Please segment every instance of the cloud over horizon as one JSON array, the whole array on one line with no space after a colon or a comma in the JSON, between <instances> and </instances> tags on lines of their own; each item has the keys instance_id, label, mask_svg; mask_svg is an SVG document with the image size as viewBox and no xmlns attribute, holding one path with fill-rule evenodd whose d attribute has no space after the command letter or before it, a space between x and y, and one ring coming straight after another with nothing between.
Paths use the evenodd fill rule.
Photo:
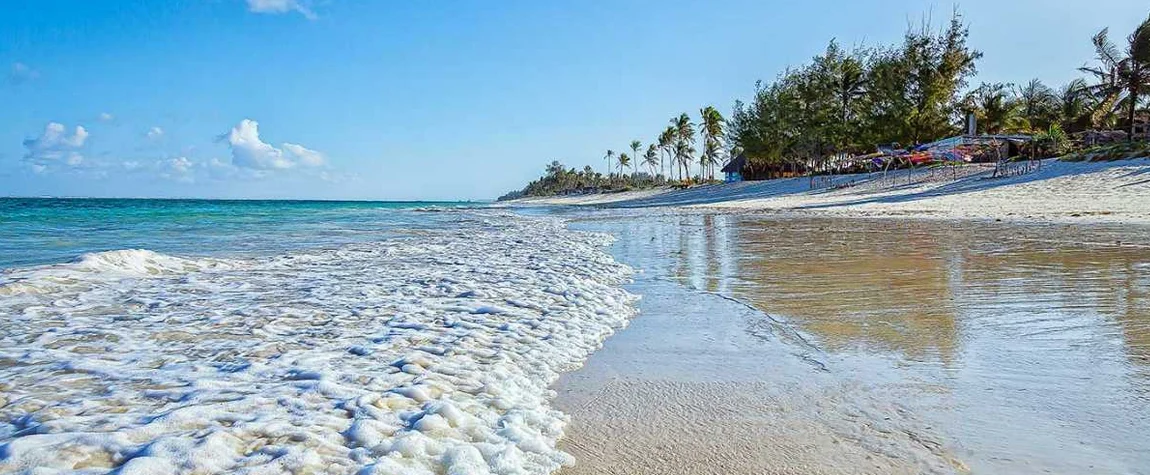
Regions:
<instances>
[{"instance_id":1,"label":"cloud over horizon","mask_svg":"<svg viewBox=\"0 0 1150 475\"><path fill-rule=\"evenodd\" d=\"M307 148L301 145L290 143L284 143L281 149L263 141L259 138L258 122L250 119L244 119L224 137L232 150L232 163L235 167L257 170L279 170L293 168L297 166L312 167L318 167L326 164L326 159L322 153Z\"/></svg>"},{"instance_id":2,"label":"cloud over horizon","mask_svg":"<svg viewBox=\"0 0 1150 475\"><path fill-rule=\"evenodd\" d=\"M82 126L77 125L70 136L63 124L55 122L49 122L42 133L36 138L23 140L23 145L26 149L25 158L37 173L41 172L51 166L62 164L73 167L78 166L84 161L84 157L79 151L84 145L89 135L88 131Z\"/></svg>"},{"instance_id":3,"label":"cloud over horizon","mask_svg":"<svg viewBox=\"0 0 1150 475\"><path fill-rule=\"evenodd\" d=\"M284 142L277 146L266 142L260 137L258 121L245 118L221 136L216 136L216 142L225 142L231 157L197 156L198 146L185 146L176 151L163 143L168 140L167 131L157 126L149 127L145 135L156 147L136 148L133 152L125 149L88 150L89 131L83 126L77 125L71 128L59 122L48 122L37 136L23 139L22 144L24 148L23 162L38 176L62 172L90 178L103 179L118 175L133 176L137 179L160 178L187 184L271 178L304 178L328 181L341 180L343 176L329 168L325 154L296 143Z\"/></svg>"}]
</instances>

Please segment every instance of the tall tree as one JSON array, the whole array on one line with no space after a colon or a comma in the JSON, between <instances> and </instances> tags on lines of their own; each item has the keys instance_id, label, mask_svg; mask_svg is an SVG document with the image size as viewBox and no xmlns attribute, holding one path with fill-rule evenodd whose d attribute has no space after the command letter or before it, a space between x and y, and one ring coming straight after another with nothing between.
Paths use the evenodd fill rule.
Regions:
<instances>
[{"instance_id":1,"label":"tall tree","mask_svg":"<svg viewBox=\"0 0 1150 475\"><path fill-rule=\"evenodd\" d=\"M649 144L644 155L644 159L643 163L650 169L652 177L656 175L657 168L661 166L661 157L659 156L658 147L656 144Z\"/></svg>"},{"instance_id":2,"label":"tall tree","mask_svg":"<svg viewBox=\"0 0 1150 475\"><path fill-rule=\"evenodd\" d=\"M909 31L904 39L903 54L909 72L906 92L912 103L910 122L910 141L920 143L948 135L956 131L951 117L958 107L958 93L965 87L967 79L976 72L975 63L982 53L970 49L967 45L969 31L957 11L952 17L949 27L939 36L932 35L925 22L920 31Z\"/></svg>"},{"instance_id":3,"label":"tall tree","mask_svg":"<svg viewBox=\"0 0 1150 475\"><path fill-rule=\"evenodd\" d=\"M632 151L632 157L638 160L639 156L639 152L642 146L641 142L638 140L631 140L630 147ZM633 176L637 171L637 167L633 167Z\"/></svg>"},{"instance_id":4,"label":"tall tree","mask_svg":"<svg viewBox=\"0 0 1150 475\"><path fill-rule=\"evenodd\" d=\"M605 157L607 164L607 171L606 175L609 179L611 172L612 167L612 163L615 153L613 150L607 150Z\"/></svg>"},{"instance_id":5,"label":"tall tree","mask_svg":"<svg viewBox=\"0 0 1150 475\"><path fill-rule=\"evenodd\" d=\"M1111 114L1115 108L1125 108L1130 137L1133 141L1136 124L1136 115L1144 93L1150 92L1150 18L1146 18L1128 38L1125 52L1121 51L1109 38L1108 28L1104 28L1091 39L1096 51L1098 65L1080 68L1081 71L1094 75L1097 82L1085 89L1101 98L1093 117L1094 126L1102 125L1107 115Z\"/></svg>"},{"instance_id":6,"label":"tall tree","mask_svg":"<svg viewBox=\"0 0 1150 475\"><path fill-rule=\"evenodd\" d=\"M682 113L678 117L671 119L671 124L674 128L676 162L682 169L681 177L685 179L689 176L690 161L694 153L695 135L694 125L686 113Z\"/></svg>"},{"instance_id":7,"label":"tall tree","mask_svg":"<svg viewBox=\"0 0 1150 475\"><path fill-rule=\"evenodd\" d=\"M657 140L658 145L662 154L666 155L668 165L671 165L671 162L675 137L675 130L673 126L668 126L659 136ZM661 155L660 166L660 171L665 177L668 176L663 165L663 158Z\"/></svg>"},{"instance_id":8,"label":"tall tree","mask_svg":"<svg viewBox=\"0 0 1150 475\"><path fill-rule=\"evenodd\" d=\"M856 57L846 57L838 64L833 81L839 104L841 133L845 137L850 137L856 127L853 123L857 116L857 104L867 92L868 78L861 60ZM855 145L844 141L839 147L845 147Z\"/></svg>"},{"instance_id":9,"label":"tall tree","mask_svg":"<svg viewBox=\"0 0 1150 475\"><path fill-rule=\"evenodd\" d=\"M631 165L631 161L630 157L625 153L621 153L618 158L619 169L619 173L620 177L624 177L623 171L625 167L629 167Z\"/></svg>"},{"instance_id":10,"label":"tall tree","mask_svg":"<svg viewBox=\"0 0 1150 475\"><path fill-rule=\"evenodd\" d=\"M714 179L713 169L720 159L719 155L723 148L724 127L725 121L720 112L712 106L708 106L700 110L700 114L702 119L700 131L702 135L704 144L703 153L701 157L701 163L708 175L710 179Z\"/></svg>"}]
</instances>

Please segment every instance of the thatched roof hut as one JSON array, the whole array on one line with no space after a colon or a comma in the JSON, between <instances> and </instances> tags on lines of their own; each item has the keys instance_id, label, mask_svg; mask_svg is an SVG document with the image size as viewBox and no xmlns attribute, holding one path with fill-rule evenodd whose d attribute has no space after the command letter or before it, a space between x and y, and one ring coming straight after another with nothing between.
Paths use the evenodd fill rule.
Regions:
<instances>
[{"instance_id":1,"label":"thatched roof hut","mask_svg":"<svg viewBox=\"0 0 1150 475\"><path fill-rule=\"evenodd\" d=\"M744 154L740 154L730 160L727 164L723 166L721 170L725 175L725 182L733 182L742 181L742 171L748 162Z\"/></svg>"}]
</instances>

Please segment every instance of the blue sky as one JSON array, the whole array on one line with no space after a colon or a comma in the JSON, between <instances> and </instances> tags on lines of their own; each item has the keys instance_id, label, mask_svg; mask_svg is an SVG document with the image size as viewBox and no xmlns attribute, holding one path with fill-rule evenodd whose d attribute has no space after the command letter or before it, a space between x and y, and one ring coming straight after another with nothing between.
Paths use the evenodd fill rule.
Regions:
<instances>
[{"instance_id":1,"label":"blue sky","mask_svg":"<svg viewBox=\"0 0 1150 475\"><path fill-rule=\"evenodd\" d=\"M675 115L714 105L727 114L735 99L749 97L757 79L765 79L820 52L832 37L847 45L897 42L909 23L933 12L934 23L941 26L955 4L908 1L774 2L759 0L697 1L441 1L261 0L135 1L6 0L0 11L0 195L370 199L487 199L522 186L554 158L569 165L602 168L605 149L624 150L631 139L649 140ZM1150 11L1145 1L976 1L958 4L971 26L971 44L985 53L978 80L1023 82L1037 76L1053 86L1077 77L1075 69L1091 60L1090 35L1106 25L1122 40Z\"/></svg>"}]
</instances>

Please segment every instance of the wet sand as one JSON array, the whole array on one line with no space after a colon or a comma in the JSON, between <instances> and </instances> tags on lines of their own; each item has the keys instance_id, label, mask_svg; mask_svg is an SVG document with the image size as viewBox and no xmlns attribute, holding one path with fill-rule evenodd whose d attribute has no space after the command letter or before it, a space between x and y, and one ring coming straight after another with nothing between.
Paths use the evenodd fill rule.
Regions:
<instances>
[{"instance_id":1,"label":"wet sand","mask_svg":"<svg viewBox=\"0 0 1150 475\"><path fill-rule=\"evenodd\" d=\"M559 447L575 456L578 463L561 474L820 474L865 473L881 474L952 473L959 465L942 445L940 439L890 398L873 398L867 388L822 371L821 354L789 341L788 330L763 319L760 313L714 295L692 291L672 282L647 280L631 289L644 295L640 317L592 357L583 369L560 379L557 407L573 418Z\"/></svg>"},{"instance_id":2,"label":"wet sand","mask_svg":"<svg viewBox=\"0 0 1150 475\"><path fill-rule=\"evenodd\" d=\"M924 221L801 219L675 212L631 214L619 211L593 214L579 226L610 231L621 237L614 250L617 258L643 270L631 290L644 296L639 317L592 356L585 368L560 379L557 404L573 417L561 446L578 460L561 473L1076 473L1149 473L1150 451L1150 233L1147 228ZM747 302L753 309L719 295Z\"/></svg>"}]
</instances>

